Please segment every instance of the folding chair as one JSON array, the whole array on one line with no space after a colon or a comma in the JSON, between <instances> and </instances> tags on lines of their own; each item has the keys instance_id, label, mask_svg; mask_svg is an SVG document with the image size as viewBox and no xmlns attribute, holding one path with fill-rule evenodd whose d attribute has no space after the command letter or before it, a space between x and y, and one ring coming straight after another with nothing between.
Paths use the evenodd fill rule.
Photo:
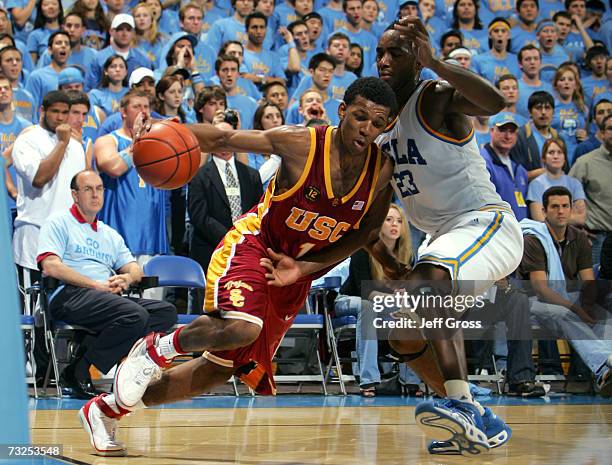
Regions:
<instances>
[{"instance_id":1,"label":"folding chair","mask_svg":"<svg viewBox=\"0 0 612 465\"><path fill-rule=\"evenodd\" d=\"M332 317L330 312L325 307L325 314L327 322L327 331L329 344L332 355L327 367L326 374L329 375L331 371L332 362L336 368L337 376L342 395L347 395L345 382L355 381L354 375L344 375L342 371L342 367L338 349L338 343L344 340L350 339L354 341L355 337L357 318L352 315L348 315L340 317Z\"/></svg>"},{"instance_id":2,"label":"folding chair","mask_svg":"<svg viewBox=\"0 0 612 465\"><path fill-rule=\"evenodd\" d=\"M62 321L53 320L49 310L49 296L56 290L60 283L57 279L47 276L43 276L40 283L36 283L26 289L26 293L36 299L35 313L36 317L33 319L42 321L45 346L46 351L49 355L50 361L46 371L43 383L43 392L47 395L47 388L51 378L51 371L53 374L57 397L62 398L61 387L59 383L59 379L60 373L56 347L59 339L75 332L80 331L91 334L96 334L87 328L76 325L71 325Z\"/></svg>"},{"instance_id":3,"label":"folding chair","mask_svg":"<svg viewBox=\"0 0 612 465\"><path fill-rule=\"evenodd\" d=\"M274 379L276 383L291 382L298 382L299 384L312 381L321 383L324 395L327 395L326 381L326 377L323 371L323 367L320 356L318 344L320 332L324 330L325 325L324 315L308 313L306 314L298 314L285 337L292 338L313 338L316 342L313 347L312 351L306 354L306 356L298 360L293 358L284 358L277 363L285 363L309 361L313 351L316 355L317 363L319 374L315 375L306 375L302 374L288 375L275 375ZM310 312L310 308L307 304L307 312Z\"/></svg>"},{"instance_id":4,"label":"folding chair","mask_svg":"<svg viewBox=\"0 0 612 465\"><path fill-rule=\"evenodd\" d=\"M30 365L31 371L31 376L26 376L26 383L33 385L34 397L38 400L38 391L36 381L36 364L34 355L35 337L35 320L33 315L21 315L21 330L23 331L24 335L26 358Z\"/></svg>"},{"instance_id":5,"label":"folding chair","mask_svg":"<svg viewBox=\"0 0 612 465\"><path fill-rule=\"evenodd\" d=\"M205 289L206 283L204 272L199 263L192 259L187 257L172 255L166 255L162 256L155 256L145 264L143 268L145 275L158 277L158 286L163 287L181 287L191 289ZM200 316L196 314L191 315L179 314L176 328L183 326L190 323ZM231 381L234 389L235 395L239 395L236 379L232 376Z\"/></svg>"},{"instance_id":6,"label":"folding chair","mask_svg":"<svg viewBox=\"0 0 612 465\"><path fill-rule=\"evenodd\" d=\"M340 388L342 394L347 396L345 382L355 381L354 375L343 375L338 348L338 342L346 338L348 333L354 339L356 323L356 317L351 315L335 318L333 310L328 309L327 301L328 295L331 291L336 291L340 286L341 282L341 278L336 276L326 276L324 283L311 288L311 297L313 298L315 306L314 312L324 316L327 342L331 355L330 359L325 372L325 384L330 376L332 365L335 367Z\"/></svg>"}]
</instances>

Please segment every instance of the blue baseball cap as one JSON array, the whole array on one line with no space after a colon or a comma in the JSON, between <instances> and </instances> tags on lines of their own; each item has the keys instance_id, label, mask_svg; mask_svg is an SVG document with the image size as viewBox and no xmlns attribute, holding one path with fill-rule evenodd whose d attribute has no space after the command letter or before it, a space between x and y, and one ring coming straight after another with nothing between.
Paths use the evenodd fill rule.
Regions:
<instances>
[{"instance_id":1,"label":"blue baseball cap","mask_svg":"<svg viewBox=\"0 0 612 465\"><path fill-rule=\"evenodd\" d=\"M514 124L518 129L519 125L516 120L516 116L512 113L508 112L500 112L489 119L489 128L495 127L499 127L503 126L507 124Z\"/></svg>"},{"instance_id":2,"label":"blue baseball cap","mask_svg":"<svg viewBox=\"0 0 612 465\"><path fill-rule=\"evenodd\" d=\"M84 84L84 77L82 72L78 69L74 67L65 67L60 73L58 77L58 87L64 85L76 83Z\"/></svg>"}]
</instances>

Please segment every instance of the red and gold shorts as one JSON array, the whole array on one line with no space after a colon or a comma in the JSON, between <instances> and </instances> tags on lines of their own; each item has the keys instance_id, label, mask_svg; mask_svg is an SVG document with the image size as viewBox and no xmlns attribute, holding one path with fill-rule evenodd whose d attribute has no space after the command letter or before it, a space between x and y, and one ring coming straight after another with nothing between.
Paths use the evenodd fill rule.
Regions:
<instances>
[{"instance_id":1,"label":"red and gold shorts","mask_svg":"<svg viewBox=\"0 0 612 465\"><path fill-rule=\"evenodd\" d=\"M280 343L307 298L311 282L301 282L285 287L268 286L265 276L266 271L260 264L260 258L267 257L266 247L256 234L244 234L235 229L231 229L213 254L208 268L204 312L219 312L222 318L243 320L257 325L262 329L259 337L250 345L235 350L206 352L202 355L210 361L236 370L236 374L246 384L259 393L268 395L277 393L273 377L272 360Z\"/></svg>"}]
</instances>

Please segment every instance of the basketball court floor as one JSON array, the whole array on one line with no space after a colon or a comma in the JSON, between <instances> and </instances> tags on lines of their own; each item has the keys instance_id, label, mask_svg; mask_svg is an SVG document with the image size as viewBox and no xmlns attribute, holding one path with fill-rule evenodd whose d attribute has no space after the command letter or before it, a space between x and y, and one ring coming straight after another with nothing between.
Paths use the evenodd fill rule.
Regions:
<instances>
[{"instance_id":1,"label":"basketball court floor","mask_svg":"<svg viewBox=\"0 0 612 465\"><path fill-rule=\"evenodd\" d=\"M66 464L125 465L129 464L168 465L224 464L267 465L327 464L343 465L440 464L539 464L612 465L612 400L585 396L554 396L545 399L527 400L504 397L478 398L482 403L491 407L509 423L514 434L507 446L473 458L453 456L431 456L426 451L426 441L414 421L415 398L381 397L366 399L357 396L281 395L276 397L224 396L204 396L187 402L140 411L120 421L118 439L128 444L128 457L108 458L95 456L77 418L77 411L84 401L65 399L30 400L30 425L33 444L63 444L62 457L22 461L9 460L7 464Z\"/></svg>"}]
</instances>

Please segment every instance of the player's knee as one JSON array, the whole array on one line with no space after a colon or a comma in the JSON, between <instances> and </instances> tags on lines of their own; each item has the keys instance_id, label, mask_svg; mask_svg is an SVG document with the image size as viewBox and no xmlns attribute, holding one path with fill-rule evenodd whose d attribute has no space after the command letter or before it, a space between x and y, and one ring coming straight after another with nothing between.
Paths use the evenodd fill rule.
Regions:
<instances>
[{"instance_id":1,"label":"player's knee","mask_svg":"<svg viewBox=\"0 0 612 465\"><path fill-rule=\"evenodd\" d=\"M407 340L389 339L389 344L392 349L399 354L404 355L415 354L421 352L428 343L424 340Z\"/></svg>"}]
</instances>

